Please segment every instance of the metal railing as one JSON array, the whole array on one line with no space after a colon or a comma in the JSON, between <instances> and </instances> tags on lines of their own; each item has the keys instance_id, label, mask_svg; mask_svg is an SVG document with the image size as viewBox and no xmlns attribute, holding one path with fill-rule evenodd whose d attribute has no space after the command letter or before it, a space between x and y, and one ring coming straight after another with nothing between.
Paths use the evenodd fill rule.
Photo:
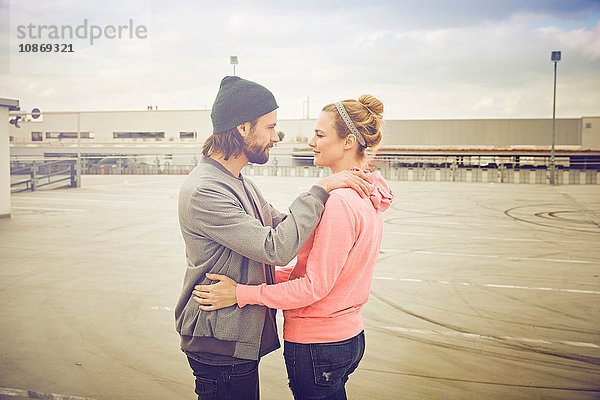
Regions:
<instances>
[{"instance_id":1,"label":"metal railing","mask_svg":"<svg viewBox=\"0 0 600 400\"><path fill-rule=\"evenodd\" d=\"M34 191L44 187L52 185L52 188L77 187L76 159L63 159L59 160L47 160L11 161L11 192L15 193L26 191Z\"/></svg>"},{"instance_id":2,"label":"metal railing","mask_svg":"<svg viewBox=\"0 0 600 400\"><path fill-rule=\"evenodd\" d=\"M549 157L516 157L456 156L434 156L430 157L416 156L377 157L373 163L386 179L402 181L518 183L525 184L550 184ZM161 159L157 157L149 162L142 162L132 157L114 157L110 160L104 159L82 157L82 165L81 174L90 175L176 175L189 174L195 166L195 162L179 165L173 165L170 158ZM74 173L76 166L76 160L56 159L49 162L35 161L25 165L28 161L17 160L11 161L11 172L14 182L12 186L17 190L35 190L39 187L71 179L71 188L77 179ZM597 160L557 158L556 184L600 184L600 167ZM321 177L329 175L329 169L310 165L304 160L305 165L280 165L274 160L267 165L247 165L242 171L245 175L254 176ZM21 174L29 175L28 179L20 181L16 178ZM64 163L69 163L67 168Z\"/></svg>"},{"instance_id":3,"label":"metal railing","mask_svg":"<svg viewBox=\"0 0 600 400\"><path fill-rule=\"evenodd\" d=\"M514 183L527 184L550 184L549 169L512 169L503 167L497 168L470 168L460 167L456 164L445 167L392 167L376 163L377 169L386 179L400 181L460 182ZM330 174L329 169L314 166L294 167L284 167L249 165L242 170L245 175L256 176L280 176L303 177L324 177ZM572 170L557 170L557 184L599 184L600 170Z\"/></svg>"}]
</instances>

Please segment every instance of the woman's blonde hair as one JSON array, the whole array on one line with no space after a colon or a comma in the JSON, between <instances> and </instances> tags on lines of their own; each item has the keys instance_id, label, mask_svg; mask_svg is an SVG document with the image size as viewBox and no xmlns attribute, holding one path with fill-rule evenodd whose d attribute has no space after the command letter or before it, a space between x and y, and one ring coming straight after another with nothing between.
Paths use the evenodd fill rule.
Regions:
<instances>
[{"instance_id":1,"label":"woman's blonde hair","mask_svg":"<svg viewBox=\"0 0 600 400\"><path fill-rule=\"evenodd\" d=\"M359 144L358 149L359 156L363 157L368 156L370 163L374 157L377 150L381 145L382 139L382 130L384 106L380 100L371 95L361 95L357 100L353 99L349 99L341 101L342 104L350 118L359 132L365 140L367 147L371 149L368 155L364 153L366 149ZM338 135L341 139L345 139L351 132L340 115L334 102L325 106L322 111L334 113L334 126Z\"/></svg>"}]
</instances>

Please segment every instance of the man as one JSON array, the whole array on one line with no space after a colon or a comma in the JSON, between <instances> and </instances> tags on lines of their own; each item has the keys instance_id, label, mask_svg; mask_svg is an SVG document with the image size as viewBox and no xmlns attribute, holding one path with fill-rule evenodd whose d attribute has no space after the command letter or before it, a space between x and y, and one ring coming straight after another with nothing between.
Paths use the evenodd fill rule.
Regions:
<instances>
[{"instance_id":1,"label":"man","mask_svg":"<svg viewBox=\"0 0 600 400\"><path fill-rule=\"evenodd\" d=\"M205 273L225 274L241 283L249 284L274 283L274 265L285 265L294 258L318 224L330 191L339 187L352 187L364 196L368 194L368 179L364 173L347 171L329 176L294 200L287 215L279 212L266 202L259 190L252 182L241 175L240 171L248 162L263 164L268 161L270 148L279 141L276 130L278 106L271 92L260 84L229 75L222 80L211 114L213 133L203 145L204 157L183 183L179 198L179 221L186 248L187 269L181 294L175 310L176 327L181 337L181 346L196 377L196 392L199 399L259 399L258 360L263 356L279 347L274 311L263 306L230 307L214 312L202 312L191 296L195 285L211 283Z\"/></svg>"}]
</instances>

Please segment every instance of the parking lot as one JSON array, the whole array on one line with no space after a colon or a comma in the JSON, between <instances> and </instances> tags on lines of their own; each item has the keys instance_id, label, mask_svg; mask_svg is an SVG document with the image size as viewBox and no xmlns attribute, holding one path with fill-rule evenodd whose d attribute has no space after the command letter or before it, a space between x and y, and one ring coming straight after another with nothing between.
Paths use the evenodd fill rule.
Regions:
<instances>
[{"instance_id":1,"label":"parking lot","mask_svg":"<svg viewBox=\"0 0 600 400\"><path fill-rule=\"evenodd\" d=\"M596 185L559 186L485 183L390 181L396 197L385 217L384 237L368 304L363 308L367 345L365 357L347 385L349 399L600 399L600 187ZM18 193L12 196L12 218L0 220L0 331L0 398L15 399L27 392L8 393L10 388L45 395L67 395L60 399L194 399L193 376L179 345L172 312L181 287L185 267L184 248L177 220L177 196L184 175L83 175L81 188ZM309 188L316 178L256 176L252 178L279 210L285 210L297 194ZM281 349L261 360L261 399L270 400L290 399Z\"/></svg>"}]
</instances>

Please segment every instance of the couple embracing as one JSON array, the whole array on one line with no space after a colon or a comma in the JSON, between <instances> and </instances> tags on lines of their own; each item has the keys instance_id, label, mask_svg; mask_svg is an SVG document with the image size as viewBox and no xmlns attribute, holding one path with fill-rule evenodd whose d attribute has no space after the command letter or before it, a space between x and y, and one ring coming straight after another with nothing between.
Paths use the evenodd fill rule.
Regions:
<instances>
[{"instance_id":1,"label":"couple embracing","mask_svg":"<svg viewBox=\"0 0 600 400\"><path fill-rule=\"evenodd\" d=\"M240 172L247 163L263 164L268 161L270 149L279 141L276 129L278 105L272 93L262 85L234 76L228 76L222 80L211 114L213 133L203 145L203 158L183 183L179 197L179 221L185 245L187 265L182 291L175 310L176 326L181 338L181 345L196 378L195 390L199 399L259 399L258 363L260 358L280 347L275 316L277 308L284 311L284 356L290 387L295 399L346 399L345 382L359 364L365 349L365 334L360 309L367 302L374 269L381 243L384 211L390 206L393 196L383 177L378 172L368 172L368 149L374 150L380 145L383 104L371 95L326 105L319 116L309 146L314 150L314 165L330 168L332 172L294 200L287 213L279 212L265 200L257 186Z\"/></svg>"}]
</instances>

